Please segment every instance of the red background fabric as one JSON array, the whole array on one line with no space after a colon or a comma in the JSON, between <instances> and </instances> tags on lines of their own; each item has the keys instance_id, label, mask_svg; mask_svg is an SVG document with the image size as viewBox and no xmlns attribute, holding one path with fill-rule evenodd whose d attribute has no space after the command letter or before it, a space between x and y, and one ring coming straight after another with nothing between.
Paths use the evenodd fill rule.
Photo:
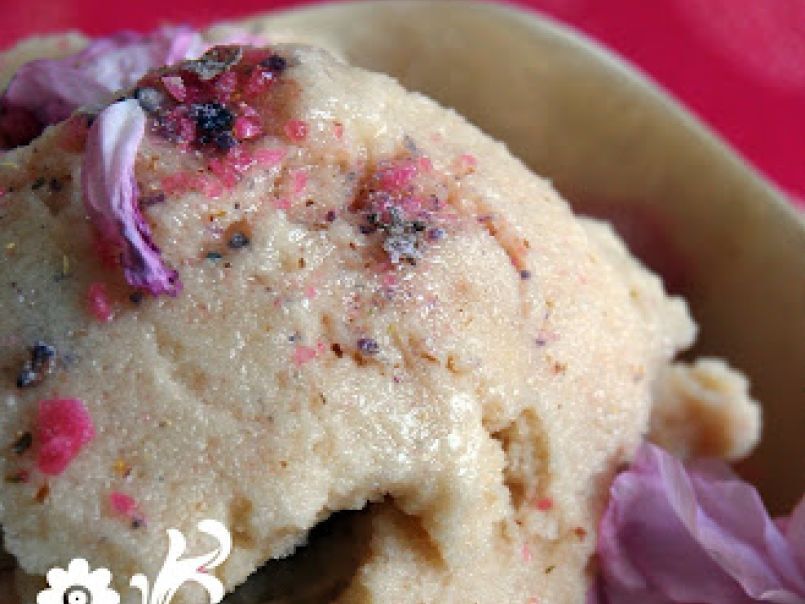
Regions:
<instances>
[{"instance_id":1,"label":"red background fabric","mask_svg":"<svg viewBox=\"0 0 805 604\"><path fill-rule=\"evenodd\" d=\"M805 0L523 0L519 3L549 14L584 31L641 67L720 133L747 158L797 202L805 204ZM96 36L123 28L147 30L165 22L181 22L199 26L215 20L299 4L293 0L139 0L130 3L113 0L0 0L0 47L7 47L22 36L74 28Z\"/></svg>"}]
</instances>

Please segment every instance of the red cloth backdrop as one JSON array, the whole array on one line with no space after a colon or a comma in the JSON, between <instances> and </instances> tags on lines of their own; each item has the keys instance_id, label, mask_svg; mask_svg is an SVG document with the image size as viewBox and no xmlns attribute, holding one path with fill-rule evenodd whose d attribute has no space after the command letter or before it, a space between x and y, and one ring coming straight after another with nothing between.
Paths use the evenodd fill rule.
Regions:
<instances>
[{"instance_id":1,"label":"red cloth backdrop","mask_svg":"<svg viewBox=\"0 0 805 604\"><path fill-rule=\"evenodd\" d=\"M640 66L717 130L764 173L800 203L805 203L805 0L521 0L522 4L549 14L584 31ZM6 47L25 35L75 28L96 36L122 28L146 30L166 21L202 25L213 20L298 4L293 0L138 0L134 3L111 0L0 0L0 47Z\"/></svg>"}]
</instances>

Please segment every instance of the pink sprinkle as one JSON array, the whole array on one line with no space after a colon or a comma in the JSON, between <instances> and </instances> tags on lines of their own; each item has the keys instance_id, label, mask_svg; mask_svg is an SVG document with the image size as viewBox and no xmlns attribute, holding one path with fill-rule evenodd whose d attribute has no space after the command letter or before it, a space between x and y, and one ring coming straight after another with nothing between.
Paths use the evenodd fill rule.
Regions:
<instances>
[{"instance_id":1,"label":"pink sprinkle","mask_svg":"<svg viewBox=\"0 0 805 604\"><path fill-rule=\"evenodd\" d=\"M168 195L195 190L200 192L209 198L219 198L223 193L224 187L220 180L214 176L205 175L187 171L181 171L166 176L161 179L161 188Z\"/></svg>"},{"instance_id":2,"label":"pink sprinkle","mask_svg":"<svg viewBox=\"0 0 805 604\"><path fill-rule=\"evenodd\" d=\"M226 156L226 161L240 174L244 173L255 164L254 156L247 150L240 145L229 150Z\"/></svg>"},{"instance_id":3,"label":"pink sprinkle","mask_svg":"<svg viewBox=\"0 0 805 604\"><path fill-rule=\"evenodd\" d=\"M109 496L109 502L113 510L117 513L128 518L133 516L137 508L135 500L130 496L124 493L117 491L112 491Z\"/></svg>"},{"instance_id":4,"label":"pink sprinkle","mask_svg":"<svg viewBox=\"0 0 805 604\"><path fill-rule=\"evenodd\" d=\"M420 171L424 173L428 173L432 171L433 166L431 160L425 156L420 156L417 161L417 166Z\"/></svg>"},{"instance_id":5,"label":"pink sprinkle","mask_svg":"<svg viewBox=\"0 0 805 604\"><path fill-rule=\"evenodd\" d=\"M308 127L307 123L301 120L289 120L285 125L284 130L285 134L290 140L298 142L302 141L307 137L308 131Z\"/></svg>"},{"instance_id":6,"label":"pink sprinkle","mask_svg":"<svg viewBox=\"0 0 805 604\"><path fill-rule=\"evenodd\" d=\"M181 116L176 121L178 133L178 138L180 142L180 146L185 151L189 150L191 141L195 139L196 135L196 125L191 119L185 116Z\"/></svg>"},{"instance_id":7,"label":"pink sprinkle","mask_svg":"<svg viewBox=\"0 0 805 604\"><path fill-rule=\"evenodd\" d=\"M89 285L87 296L89 308L92 315L99 321L104 323L112 321L113 314L107 291L105 284L98 282L94 282Z\"/></svg>"},{"instance_id":8,"label":"pink sprinkle","mask_svg":"<svg viewBox=\"0 0 805 604\"><path fill-rule=\"evenodd\" d=\"M83 402L77 399L55 399L40 401L38 409L35 441L39 444L37 459L37 465L40 471L49 475L60 475L78 454L84 445L90 442L95 437L95 429L90 415Z\"/></svg>"},{"instance_id":9,"label":"pink sprinkle","mask_svg":"<svg viewBox=\"0 0 805 604\"><path fill-rule=\"evenodd\" d=\"M311 299L315 298L317 294L317 290L315 286L311 285L307 285L304 289L304 295L307 299Z\"/></svg>"},{"instance_id":10,"label":"pink sprinkle","mask_svg":"<svg viewBox=\"0 0 805 604\"><path fill-rule=\"evenodd\" d=\"M286 150L281 148L263 148L255 151L253 155L254 159L259 166L266 167L272 167L280 163L284 158L286 154Z\"/></svg>"},{"instance_id":11,"label":"pink sprinkle","mask_svg":"<svg viewBox=\"0 0 805 604\"><path fill-rule=\"evenodd\" d=\"M285 198L273 199L272 205L277 209L284 210L290 210L291 206L289 199Z\"/></svg>"},{"instance_id":12,"label":"pink sprinkle","mask_svg":"<svg viewBox=\"0 0 805 604\"><path fill-rule=\"evenodd\" d=\"M293 361L295 365L299 367L316 358L318 352L316 348L309 347L300 345L295 348L293 355Z\"/></svg>"},{"instance_id":13,"label":"pink sprinkle","mask_svg":"<svg viewBox=\"0 0 805 604\"><path fill-rule=\"evenodd\" d=\"M458 176L464 176L472 173L476 170L477 160L473 155L467 154L463 154L454 159L453 168Z\"/></svg>"},{"instance_id":14,"label":"pink sprinkle","mask_svg":"<svg viewBox=\"0 0 805 604\"><path fill-rule=\"evenodd\" d=\"M524 543L522 547L521 554L522 560L526 563L530 562L532 559L532 555L529 547L528 544Z\"/></svg>"},{"instance_id":15,"label":"pink sprinkle","mask_svg":"<svg viewBox=\"0 0 805 604\"><path fill-rule=\"evenodd\" d=\"M227 71L215 78L214 90L215 90L216 99L222 102L227 101L234 91L237 86L237 74L233 71Z\"/></svg>"},{"instance_id":16,"label":"pink sprinkle","mask_svg":"<svg viewBox=\"0 0 805 604\"><path fill-rule=\"evenodd\" d=\"M324 353L326 350L326 346L323 341L318 341L315 348L300 345L295 348L293 356L293 361L297 366L301 366L314 359L319 355Z\"/></svg>"},{"instance_id":17,"label":"pink sprinkle","mask_svg":"<svg viewBox=\"0 0 805 604\"><path fill-rule=\"evenodd\" d=\"M411 195L405 197L400 205L409 213L418 213L422 208L425 200L421 196Z\"/></svg>"},{"instance_id":18,"label":"pink sprinkle","mask_svg":"<svg viewBox=\"0 0 805 604\"><path fill-rule=\"evenodd\" d=\"M388 190L398 190L408 186L417 172L417 166L413 162L405 161L391 167L380 171L380 183L382 188Z\"/></svg>"},{"instance_id":19,"label":"pink sprinkle","mask_svg":"<svg viewBox=\"0 0 805 604\"><path fill-rule=\"evenodd\" d=\"M463 154L458 158L459 164L465 168L472 170L477 166L477 160L475 156L470 154Z\"/></svg>"},{"instance_id":20,"label":"pink sprinkle","mask_svg":"<svg viewBox=\"0 0 805 604\"><path fill-rule=\"evenodd\" d=\"M233 127L233 132L236 138L243 140L253 138L260 135L262 132L260 124L255 120L243 116L236 118Z\"/></svg>"},{"instance_id":21,"label":"pink sprinkle","mask_svg":"<svg viewBox=\"0 0 805 604\"><path fill-rule=\"evenodd\" d=\"M381 282L383 286L388 287L392 287L396 286L399 282L397 276L394 272L387 272L382 275Z\"/></svg>"},{"instance_id":22,"label":"pink sprinkle","mask_svg":"<svg viewBox=\"0 0 805 604\"><path fill-rule=\"evenodd\" d=\"M183 192L189 189L190 175L188 172L179 171L162 177L160 182L161 188L166 195L170 195Z\"/></svg>"},{"instance_id":23,"label":"pink sprinkle","mask_svg":"<svg viewBox=\"0 0 805 604\"><path fill-rule=\"evenodd\" d=\"M293 190L295 195L297 195L304 191L307 185L308 178L307 173L302 170L295 170L293 174Z\"/></svg>"},{"instance_id":24,"label":"pink sprinkle","mask_svg":"<svg viewBox=\"0 0 805 604\"><path fill-rule=\"evenodd\" d=\"M244 85L244 92L248 95L255 95L261 93L273 80L273 76L271 72L259 69L255 69L251 73Z\"/></svg>"},{"instance_id":25,"label":"pink sprinkle","mask_svg":"<svg viewBox=\"0 0 805 604\"><path fill-rule=\"evenodd\" d=\"M553 500L547 497L538 499L535 503L535 507L540 511L547 511L553 509Z\"/></svg>"},{"instance_id":26,"label":"pink sprinkle","mask_svg":"<svg viewBox=\"0 0 805 604\"><path fill-rule=\"evenodd\" d=\"M339 122L335 122L333 126L333 131L336 138L340 140L343 138L344 130L343 124Z\"/></svg>"},{"instance_id":27,"label":"pink sprinkle","mask_svg":"<svg viewBox=\"0 0 805 604\"><path fill-rule=\"evenodd\" d=\"M194 188L196 189L208 198L218 198L224 193L224 187L220 180L212 176L198 175L194 182Z\"/></svg>"},{"instance_id":28,"label":"pink sprinkle","mask_svg":"<svg viewBox=\"0 0 805 604\"><path fill-rule=\"evenodd\" d=\"M239 105L240 114L246 117L257 117L259 114L256 109L249 105L245 103L241 102Z\"/></svg>"},{"instance_id":29,"label":"pink sprinkle","mask_svg":"<svg viewBox=\"0 0 805 604\"><path fill-rule=\"evenodd\" d=\"M182 103L186 98L186 91L184 83L181 77L177 75L172 76L163 76L161 80L165 88L173 98Z\"/></svg>"},{"instance_id":30,"label":"pink sprinkle","mask_svg":"<svg viewBox=\"0 0 805 604\"><path fill-rule=\"evenodd\" d=\"M232 188L237 184L239 177L237 172L233 166L224 159L214 158L210 160L208 165L210 170L220 181L225 188Z\"/></svg>"}]
</instances>

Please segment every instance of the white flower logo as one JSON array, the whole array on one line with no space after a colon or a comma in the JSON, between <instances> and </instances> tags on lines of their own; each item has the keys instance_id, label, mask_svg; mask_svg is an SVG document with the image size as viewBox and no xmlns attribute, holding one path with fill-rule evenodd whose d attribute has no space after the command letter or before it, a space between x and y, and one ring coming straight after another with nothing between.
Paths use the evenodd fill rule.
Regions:
<instances>
[{"instance_id":1,"label":"white flower logo","mask_svg":"<svg viewBox=\"0 0 805 604\"><path fill-rule=\"evenodd\" d=\"M108 587L112 577L110 571L104 568L100 568L90 572L89 562L80 558L71 560L66 571L57 567L48 571L46 576L49 588L40 592L37 596L37 604L119 604L121 598L117 592Z\"/></svg>"},{"instance_id":2,"label":"white flower logo","mask_svg":"<svg viewBox=\"0 0 805 604\"><path fill-rule=\"evenodd\" d=\"M168 554L153 584L149 598L149 588L148 579L139 573L131 578L130 586L141 591L142 604L169 604L180 587L186 582L196 582L208 592L211 604L219 604L225 595L225 590L221 581L207 572L223 563L230 554L232 546L231 535L221 523L214 520L207 519L198 523L199 530L215 538L219 546L208 554L192 558L179 559L186 549L186 540L182 533L174 529L168 529L169 547Z\"/></svg>"},{"instance_id":3,"label":"white flower logo","mask_svg":"<svg viewBox=\"0 0 805 604\"><path fill-rule=\"evenodd\" d=\"M169 604L181 586L189 582L197 583L208 592L210 604L219 604L225 595L225 588L221 581L208 572L222 564L231 553L232 541L229 531L218 521L207 519L198 523L198 529L215 539L218 546L207 554L181 560L187 545L184 535L175 529L168 529L169 547L167 556L152 586L145 575L137 574L130 578L130 586L141 591L142 604ZM109 587L112 576L108 569L102 567L90 572L87 560L76 558L69 563L67 571L57 567L50 570L46 576L50 587L37 595L37 604L120 604L120 595Z\"/></svg>"}]
</instances>

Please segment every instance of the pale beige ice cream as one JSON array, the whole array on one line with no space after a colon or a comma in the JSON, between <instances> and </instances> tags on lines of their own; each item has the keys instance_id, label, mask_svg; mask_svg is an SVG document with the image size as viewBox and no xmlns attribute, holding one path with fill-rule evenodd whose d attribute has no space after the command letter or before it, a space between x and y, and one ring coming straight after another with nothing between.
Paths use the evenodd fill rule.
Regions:
<instances>
[{"instance_id":1,"label":"pale beige ice cream","mask_svg":"<svg viewBox=\"0 0 805 604\"><path fill-rule=\"evenodd\" d=\"M607 226L577 218L549 184L456 114L403 89L388 77L352 68L308 47L277 46L289 66L272 101L278 127L253 147L285 151L277 165L251 166L232 189L215 198L177 185L162 202L143 208L165 258L180 274L185 289L177 296L132 300L121 271L100 262L80 194L81 149L65 143L66 126L54 127L33 143L0 158L0 264L1 476L29 470L28 480L2 484L0 511L6 546L26 573L37 576L78 556L111 570L124 602L139 602L127 579L138 571L153 577L165 558L167 528L182 530L197 553L210 548L194 529L200 519L217 519L231 530L235 549L216 575L232 590L265 561L290 555L312 528L335 512L370 507L365 548L339 602L582 603L598 517L605 503L609 480L647 432L654 391L663 398L653 427L661 443L697 451L713 421L689 432L678 428L680 416L695 423L702 409L728 421L717 428L735 436L714 452L735 455L746 451L757 436L758 410L741 385L725 387L718 402L683 384L689 371L729 384L739 379L721 365L668 368L677 350L690 346L695 329L682 300L665 296L659 279L638 265ZM37 401L54 398L80 398L91 415L97 433L61 475L47 477L35 469L36 446L19 454L10 446L34 426ZM156 191L175 172L204 170L196 158L149 134L141 147L136 172L143 193ZM38 386L18 390L14 382L32 344L41 339L55 346L60 361ZM92 283L104 283L112 306L112 321L99 322L87 308L87 291ZM136 523L110 506L111 493L124 493L136 503ZM434 209L416 226L402 207L412 198ZM377 204L387 202L401 214L390 222L369 216ZM404 179L408 193L378 200L388 182ZM201 591L180 590L175 603L206 602ZM306 124L305 137L288 134L289 122Z\"/></svg>"}]
</instances>

